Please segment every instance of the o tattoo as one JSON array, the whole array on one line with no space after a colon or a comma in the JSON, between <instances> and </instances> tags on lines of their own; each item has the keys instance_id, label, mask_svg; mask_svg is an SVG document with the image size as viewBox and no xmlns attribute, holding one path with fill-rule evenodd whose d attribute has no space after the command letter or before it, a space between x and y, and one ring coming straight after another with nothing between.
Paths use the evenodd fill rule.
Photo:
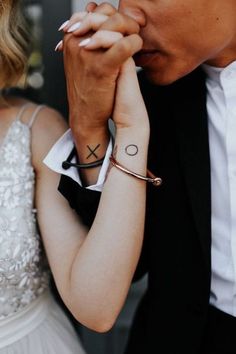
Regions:
<instances>
[{"instance_id":1,"label":"o tattoo","mask_svg":"<svg viewBox=\"0 0 236 354\"><path fill-rule=\"evenodd\" d=\"M138 154L138 146L133 144L129 144L131 145L126 146L125 150L126 154L130 156L134 156Z\"/></svg>"}]
</instances>

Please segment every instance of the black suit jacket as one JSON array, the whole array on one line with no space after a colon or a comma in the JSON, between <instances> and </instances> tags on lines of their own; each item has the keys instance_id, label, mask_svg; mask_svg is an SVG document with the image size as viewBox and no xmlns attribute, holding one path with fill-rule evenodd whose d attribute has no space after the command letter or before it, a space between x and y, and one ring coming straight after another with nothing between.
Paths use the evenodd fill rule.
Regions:
<instances>
[{"instance_id":1,"label":"black suit jacket","mask_svg":"<svg viewBox=\"0 0 236 354\"><path fill-rule=\"evenodd\" d=\"M156 188L151 185L147 185L147 209L145 234L143 250L136 273L134 278L140 278L146 271L148 274L148 288L138 308L131 331L127 349L127 353L140 354L152 353L171 354L191 354L202 353L199 349L205 325L209 301L211 268L211 208L210 185L210 168L206 98L205 74L198 68L192 73L169 86L159 87L148 82L142 72L140 76L140 83L150 119L151 129L148 168L163 179L163 184L160 188ZM99 200L99 193L84 190L67 177L62 177L59 188L87 225L91 225Z\"/></svg>"}]
</instances>

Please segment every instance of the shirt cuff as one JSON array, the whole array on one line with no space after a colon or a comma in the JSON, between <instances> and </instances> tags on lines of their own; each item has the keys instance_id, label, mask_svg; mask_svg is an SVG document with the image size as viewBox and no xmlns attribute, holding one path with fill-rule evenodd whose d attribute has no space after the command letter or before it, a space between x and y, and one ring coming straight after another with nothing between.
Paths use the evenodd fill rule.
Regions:
<instances>
[{"instance_id":1,"label":"shirt cuff","mask_svg":"<svg viewBox=\"0 0 236 354\"><path fill-rule=\"evenodd\" d=\"M74 146L74 143L72 133L70 128L54 145L49 152L43 161L45 165L54 171L60 174L67 176L71 178L81 186L82 186L81 178L77 169L75 168L71 168L67 170L63 169L62 166L63 161L67 160L70 153ZM98 191L102 191L106 176L109 165L109 158L112 152L112 137L109 143L103 163L99 174L98 179L96 184L85 187L84 188L91 190ZM70 161L76 163L75 158Z\"/></svg>"}]
</instances>

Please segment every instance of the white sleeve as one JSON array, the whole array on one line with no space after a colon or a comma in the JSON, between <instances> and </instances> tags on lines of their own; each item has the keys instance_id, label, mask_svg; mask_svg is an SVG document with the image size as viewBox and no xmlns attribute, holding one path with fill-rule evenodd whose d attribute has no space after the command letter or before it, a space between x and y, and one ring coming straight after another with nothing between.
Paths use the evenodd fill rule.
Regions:
<instances>
[{"instance_id":1,"label":"white sleeve","mask_svg":"<svg viewBox=\"0 0 236 354\"><path fill-rule=\"evenodd\" d=\"M49 152L43 161L45 165L46 165L52 170L56 172L70 177L81 186L82 186L81 180L77 169L73 168L66 169L68 170L63 169L62 165L63 161L67 160L67 159L73 148L74 144L72 134L70 128L54 145ZM109 158L112 152L112 140L111 138L106 152L106 154L98 178L97 183L93 185L85 187L85 188L96 191L100 191L102 190L106 175L109 165ZM74 157L71 162L76 162Z\"/></svg>"}]
</instances>

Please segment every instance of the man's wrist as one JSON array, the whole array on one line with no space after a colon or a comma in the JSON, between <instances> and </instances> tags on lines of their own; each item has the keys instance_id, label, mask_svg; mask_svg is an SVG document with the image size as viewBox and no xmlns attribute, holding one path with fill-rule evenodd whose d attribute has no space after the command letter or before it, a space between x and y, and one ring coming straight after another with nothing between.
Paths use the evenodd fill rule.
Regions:
<instances>
[{"instance_id":1,"label":"man's wrist","mask_svg":"<svg viewBox=\"0 0 236 354\"><path fill-rule=\"evenodd\" d=\"M109 137L110 135L108 124L107 124L103 126L85 125L71 125L71 127L72 133L75 139L80 139L87 140L91 138L91 136L97 137L101 137L101 138L105 137Z\"/></svg>"},{"instance_id":2,"label":"man's wrist","mask_svg":"<svg viewBox=\"0 0 236 354\"><path fill-rule=\"evenodd\" d=\"M78 129L76 132L72 130L73 137L79 159L81 163L90 163L94 162L103 158L106 152L109 142L110 138L110 134L108 128L105 129L91 130L88 132Z\"/></svg>"}]
</instances>

